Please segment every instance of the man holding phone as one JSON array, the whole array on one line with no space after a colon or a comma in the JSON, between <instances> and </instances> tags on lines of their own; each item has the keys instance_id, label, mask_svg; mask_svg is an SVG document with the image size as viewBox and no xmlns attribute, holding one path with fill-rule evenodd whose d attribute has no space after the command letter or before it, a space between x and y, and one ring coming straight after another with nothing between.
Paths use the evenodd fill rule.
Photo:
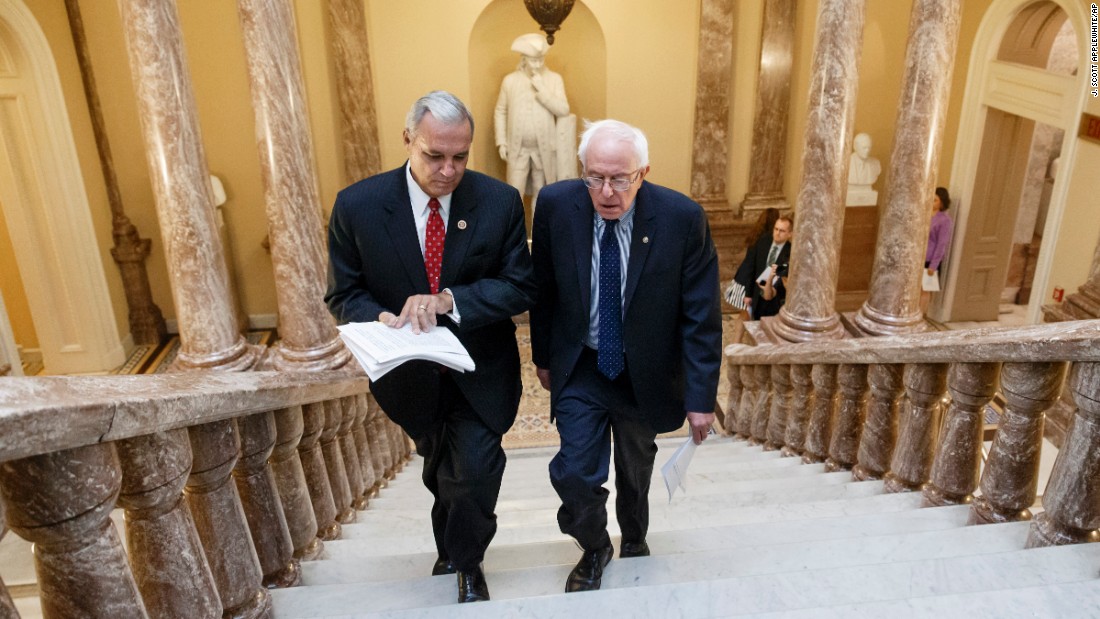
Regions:
<instances>
[{"instance_id":1,"label":"man holding phone","mask_svg":"<svg viewBox=\"0 0 1100 619\"><path fill-rule=\"evenodd\" d=\"M745 287L746 292L745 303L754 321L763 317L776 315L785 302L786 294L785 281L788 275L791 246L790 241L793 229L793 218L789 215L780 215L773 227L771 239L764 238L748 251L745 259L746 263L739 271L740 278L736 281Z\"/></svg>"}]
</instances>

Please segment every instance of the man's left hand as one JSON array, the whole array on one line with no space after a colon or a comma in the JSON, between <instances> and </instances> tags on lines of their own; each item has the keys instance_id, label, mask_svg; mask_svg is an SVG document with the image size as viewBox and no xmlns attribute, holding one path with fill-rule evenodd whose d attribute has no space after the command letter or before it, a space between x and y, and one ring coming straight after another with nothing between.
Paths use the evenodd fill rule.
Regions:
<instances>
[{"instance_id":1,"label":"man's left hand","mask_svg":"<svg viewBox=\"0 0 1100 619\"><path fill-rule=\"evenodd\" d=\"M454 307L453 297L445 291L432 295L415 295L408 297L399 316L395 316L384 312L380 317L381 321L395 328L401 328L407 323L411 324L414 333L427 332L437 324L437 315L449 313Z\"/></svg>"},{"instance_id":2,"label":"man's left hand","mask_svg":"<svg viewBox=\"0 0 1100 619\"><path fill-rule=\"evenodd\" d=\"M713 412L688 412L686 417L691 428L691 434L693 441L696 445L701 444L707 437L711 429L715 416Z\"/></svg>"}]
</instances>

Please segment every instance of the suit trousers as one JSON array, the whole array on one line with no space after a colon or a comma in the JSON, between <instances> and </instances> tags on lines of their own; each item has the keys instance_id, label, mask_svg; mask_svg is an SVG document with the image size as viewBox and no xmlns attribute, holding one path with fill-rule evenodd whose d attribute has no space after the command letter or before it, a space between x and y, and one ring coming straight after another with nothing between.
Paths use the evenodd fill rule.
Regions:
<instances>
[{"instance_id":1,"label":"suit trousers","mask_svg":"<svg viewBox=\"0 0 1100 619\"><path fill-rule=\"evenodd\" d=\"M430 431L415 441L418 454L424 458L423 483L435 498L431 513L433 532L439 557L450 560L457 570L470 571L482 562L485 552L497 529L495 508L507 458L501 445L502 437L484 424L446 372L440 380L440 422Z\"/></svg>"},{"instance_id":2,"label":"suit trousers","mask_svg":"<svg viewBox=\"0 0 1100 619\"><path fill-rule=\"evenodd\" d=\"M558 522L561 531L575 538L585 551L597 550L610 544L606 503L609 491L603 487L609 477L609 460L613 446L615 463L616 513L623 542L639 542L645 539L649 522L648 496L656 452L655 431L639 410L631 389L628 366L615 380L608 380L597 368L597 352L586 347L553 408L561 441L560 449L549 465L551 481L562 502L558 512Z\"/></svg>"}]
</instances>

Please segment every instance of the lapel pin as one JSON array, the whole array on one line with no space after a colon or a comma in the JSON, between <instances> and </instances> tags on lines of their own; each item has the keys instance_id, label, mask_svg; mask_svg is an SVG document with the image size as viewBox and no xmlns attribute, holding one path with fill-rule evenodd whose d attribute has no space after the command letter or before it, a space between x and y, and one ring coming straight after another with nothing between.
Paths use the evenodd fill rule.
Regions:
<instances>
[{"instance_id":1,"label":"lapel pin","mask_svg":"<svg viewBox=\"0 0 1100 619\"><path fill-rule=\"evenodd\" d=\"M457 226L459 230L465 230L467 226L467 222L464 220L460 220L457 222Z\"/></svg>"},{"instance_id":2,"label":"lapel pin","mask_svg":"<svg viewBox=\"0 0 1100 619\"><path fill-rule=\"evenodd\" d=\"M642 240L643 244L647 244L649 242L649 238L648 236L644 236Z\"/></svg>"}]
</instances>

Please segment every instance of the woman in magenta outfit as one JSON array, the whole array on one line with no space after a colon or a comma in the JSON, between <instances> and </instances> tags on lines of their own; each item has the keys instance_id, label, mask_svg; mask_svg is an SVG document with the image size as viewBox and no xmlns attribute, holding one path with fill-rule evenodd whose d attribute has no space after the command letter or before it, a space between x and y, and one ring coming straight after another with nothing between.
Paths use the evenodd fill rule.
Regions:
<instances>
[{"instance_id":1,"label":"woman in magenta outfit","mask_svg":"<svg viewBox=\"0 0 1100 619\"><path fill-rule=\"evenodd\" d=\"M953 227L953 223L950 217L945 212L950 206L951 200L947 189L943 187L936 187L932 207L933 213L930 226L929 236L924 265L925 269L922 273L922 291L920 301L920 307L922 314L926 311L932 293L940 290L938 271L942 260L951 242Z\"/></svg>"}]
</instances>

